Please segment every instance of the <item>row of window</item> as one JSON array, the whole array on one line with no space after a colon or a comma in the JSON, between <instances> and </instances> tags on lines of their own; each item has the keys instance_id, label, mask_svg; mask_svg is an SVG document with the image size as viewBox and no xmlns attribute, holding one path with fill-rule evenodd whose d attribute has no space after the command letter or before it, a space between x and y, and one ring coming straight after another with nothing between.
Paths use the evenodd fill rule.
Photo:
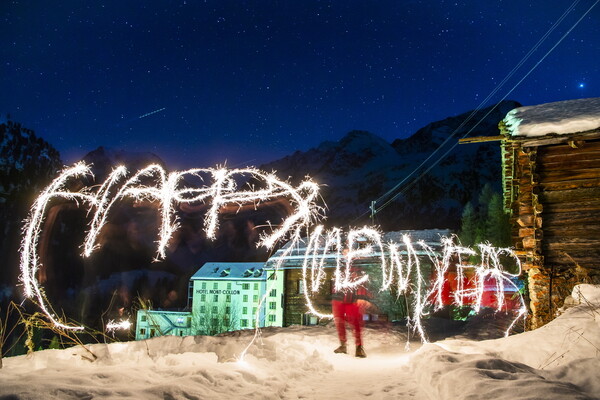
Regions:
<instances>
[{"instance_id":1,"label":"row of window","mask_svg":"<svg viewBox=\"0 0 600 400\"><path fill-rule=\"evenodd\" d=\"M244 294L242 298L242 302L247 303L249 300L249 295ZM200 297L200 301L202 302L206 302L207 296L206 294L201 294ZM259 300L259 295L253 295L253 302L258 304ZM213 302L218 302L219 300L219 295L214 293L213 298ZM231 301L231 295L226 295L225 302L230 303ZM276 291L277 290L273 289L270 294L270 297L275 297L276 295Z\"/></svg>"},{"instance_id":2,"label":"row of window","mask_svg":"<svg viewBox=\"0 0 600 400\"><path fill-rule=\"evenodd\" d=\"M272 310L276 310L277 306L277 302L269 302L269 309ZM205 314L207 312L207 308L206 305L201 305L199 310L201 314ZM214 315L218 313L218 306L212 306L211 311ZM231 314L231 308L230 306L226 306L224 312L225 310L225 314ZM247 313L248 315L248 307L243 306L245 307L242 307L242 314L246 315ZM257 307L253 307L252 310L252 315L256 314Z\"/></svg>"},{"instance_id":3,"label":"row of window","mask_svg":"<svg viewBox=\"0 0 600 400\"><path fill-rule=\"evenodd\" d=\"M242 290L249 290L250 288L250 283L243 283L242 286ZM201 282L201 289L207 289L208 282ZM216 291L219 287L219 283L214 281L212 287ZM259 283L254 283L252 288L256 291L259 290ZM226 290L231 290L232 288L232 284L231 282L227 282Z\"/></svg>"}]
</instances>

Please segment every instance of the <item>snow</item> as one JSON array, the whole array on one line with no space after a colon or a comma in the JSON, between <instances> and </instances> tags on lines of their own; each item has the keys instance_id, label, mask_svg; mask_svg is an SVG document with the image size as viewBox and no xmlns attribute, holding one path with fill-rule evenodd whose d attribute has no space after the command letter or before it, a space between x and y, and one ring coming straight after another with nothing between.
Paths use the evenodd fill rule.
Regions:
<instances>
[{"instance_id":1,"label":"snow","mask_svg":"<svg viewBox=\"0 0 600 400\"><path fill-rule=\"evenodd\" d=\"M354 399L368 397L379 399L525 399L598 399L600 395L600 286L580 285L573 292L574 305L553 321L540 329L500 339L478 341L457 337L423 345L411 342L411 350L405 350L406 335L392 327L365 330L366 359L355 358L351 355L334 354L332 350L338 345L334 325L310 327L269 328L262 331L262 338L251 345L243 362L236 360L252 339L253 331L239 331L219 336L159 337L143 341L92 345L88 347L98 358L90 362L90 353L80 347L40 351L28 356L5 358L0 374L0 397L23 399L141 398L148 399L209 399L216 398L239 399Z\"/></svg>"},{"instance_id":2,"label":"snow","mask_svg":"<svg viewBox=\"0 0 600 400\"><path fill-rule=\"evenodd\" d=\"M537 137L552 134L558 134L560 135L587 131L600 128L600 98L591 98L587 99L579 99L556 102L533 106L520 107L512 110L507 115L504 120L509 132L512 136L533 137Z\"/></svg>"}]
</instances>

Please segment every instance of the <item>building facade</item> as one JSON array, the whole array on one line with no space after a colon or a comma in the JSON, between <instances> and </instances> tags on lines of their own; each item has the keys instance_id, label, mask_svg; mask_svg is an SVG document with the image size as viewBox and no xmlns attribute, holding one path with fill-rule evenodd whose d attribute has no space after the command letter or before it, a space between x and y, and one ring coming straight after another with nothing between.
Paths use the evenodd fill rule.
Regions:
<instances>
[{"instance_id":1,"label":"building facade","mask_svg":"<svg viewBox=\"0 0 600 400\"><path fill-rule=\"evenodd\" d=\"M137 310L136 341L162 335L214 335L222 332L259 327L283 326L283 307L284 273L267 267L261 262L217 263L205 263L190 279L188 298L188 307L192 311Z\"/></svg>"},{"instance_id":2,"label":"building facade","mask_svg":"<svg viewBox=\"0 0 600 400\"><path fill-rule=\"evenodd\" d=\"M283 272L267 268L263 262L247 263L206 263L191 277L189 299L193 315L193 324L197 332L201 334L215 334L221 332L259 327L282 326L283 318L283 309L282 305L284 284Z\"/></svg>"},{"instance_id":3,"label":"building facade","mask_svg":"<svg viewBox=\"0 0 600 400\"><path fill-rule=\"evenodd\" d=\"M169 335L180 336L185 336L193 334L192 325L192 312L153 310L138 310L137 315L135 340L148 339L157 336Z\"/></svg>"}]
</instances>

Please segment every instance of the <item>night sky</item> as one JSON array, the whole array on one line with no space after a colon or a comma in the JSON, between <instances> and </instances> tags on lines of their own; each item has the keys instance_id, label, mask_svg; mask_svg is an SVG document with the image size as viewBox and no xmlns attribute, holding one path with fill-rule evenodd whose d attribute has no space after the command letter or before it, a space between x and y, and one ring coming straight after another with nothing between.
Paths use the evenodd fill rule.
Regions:
<instances>
[{"instance_id":1,"label":"night sky","mask_svg":"<svg viewBox=\"0 0 600 400\"><path fill-rule=\"evenodd\" d=\"M425 124L476 108L572 4L572 0L438 1L201 1L5 1L0 1L0 113L7 113L56 147L66 163L72 163L100 145L124 150L155 152L173 168L212 166L227 161L227 166L255 165L315 146L325 140L338 140L352 129L368 130L390 141L410 135ZM598 5L508 98L527 105L578 98L600 96L600 5ZM574 9L508 83L486 105L499 101L597 0L576 0Z\"/></svg>"}]
</instances>

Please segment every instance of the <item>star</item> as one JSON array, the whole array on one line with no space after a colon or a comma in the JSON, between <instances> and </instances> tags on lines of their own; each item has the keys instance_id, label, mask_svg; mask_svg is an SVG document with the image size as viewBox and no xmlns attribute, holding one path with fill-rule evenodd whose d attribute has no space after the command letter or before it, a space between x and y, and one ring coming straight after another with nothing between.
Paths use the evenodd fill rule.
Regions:
<instances>
[{"instance_id":1,"label":"star","mask_svg":"<svg viewBox=\"0 0 600 400\"><path fill-rule=\"evenodd\" d=\"M580 89L586 88L585 87L585 83L581 82L583 83L579 83L578 86Z\"/></svg>"}]
</instances>

